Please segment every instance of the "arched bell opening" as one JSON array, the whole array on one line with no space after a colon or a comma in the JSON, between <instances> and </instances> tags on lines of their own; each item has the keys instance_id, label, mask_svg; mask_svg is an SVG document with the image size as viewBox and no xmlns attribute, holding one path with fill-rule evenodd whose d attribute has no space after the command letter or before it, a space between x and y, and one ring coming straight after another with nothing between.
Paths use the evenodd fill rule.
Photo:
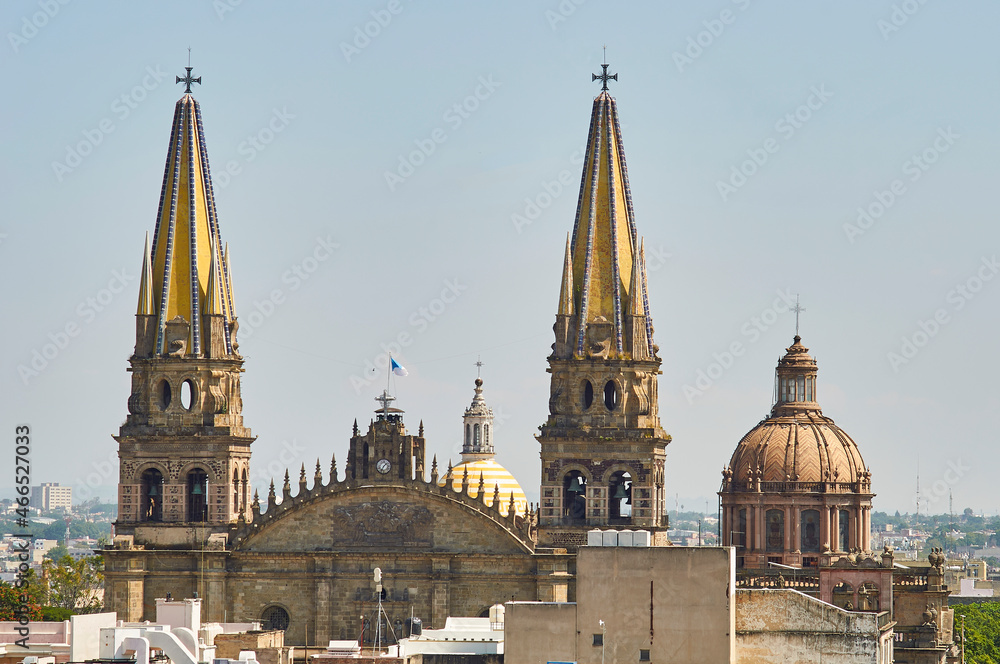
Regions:
<instances>
[{"instance_id":1,"label":"arched bell opening","mask_svg":"<svg viewBox=\"0 0 1000 664\"><path fill-rule=\"evenodd\" d=\"M565 474L563 482L563 519L566 524L586 524L586 489L587 479L579 470L574 470Z\"/></svg>"},{"instance_id":2,"label":"arched bell opening","mask_svg":"<svg viewBox=\"0 0 1000 664\"><path fill-rule=\"evenodd\" d=\"M611 523L625 524L631 522L632 512L632 475L627 471L618 471L611 476L608 488L608 497L609 519Z\"/></svg>"}]
</instances>

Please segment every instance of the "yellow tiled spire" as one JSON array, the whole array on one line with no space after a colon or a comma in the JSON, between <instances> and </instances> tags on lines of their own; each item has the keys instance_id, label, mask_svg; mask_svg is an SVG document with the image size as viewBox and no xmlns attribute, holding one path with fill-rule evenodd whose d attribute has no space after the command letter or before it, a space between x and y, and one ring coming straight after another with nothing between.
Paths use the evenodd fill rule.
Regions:
<instances>
[{"instance_id":1,"label":"yellow tiled spire","mask_svg":"<svg viewBox=\"0 0 1000 664\"><path fill-rule=\"evenodd\" d=\"M190 326L184 355L204 355L206 330L202 315L212 313L225 316L225 347L228 354L233 352L230 325L235 317L231 297L231 281L228 262L220 252L222 247L199 105L191 94L186 94L176 103L152 247L151 312L158 316L154 354L165 354L165 331L167 323L180 315Z\"/></svg>"},{"instance_id":2,"label":"yellow tiled spire","mask_svg":"<svg viewBox=\"0 0 1000 664\"><path fill-rule=\"evenodd\" d=\"M574 304L572 260L571 250L570 235L567 234L566 250L565 254L562 281L560 290L558 315L573 315L574 311Z\"/></svg>"},{"instance_id":3,"label":"yellow tiled spire","mask_svg":"<svg viewBox=\"0 0 1000 664\"><path fill-rule=\"evenodd\" d=\"M578 315L573 346L577 354L583 354L587 325L602 319L614 325L614 332L611 353L618 356L631 354L624 331L628 314L646 316L648 354L652 355L651 326L645 301L645 277L639 256L639 244L617 109L615 100L605 89L594 100L580 191L571 244L572 282L576 288L572 298L573 312ZM560 314L564 299L560 296Z\"/></svg>"},{"instance_id":4,"label":"yellow tiled spire","mask_svg":"<svg viewBox=\"0 0 1000 664\"><path fill-rule=\"evenodd\" d=\"M140 283L140 288L137 309L137 315L154 315L152 290L152 271L151 264L149 235L147 231L145 243Z\"/></svg>"}]
</instances>

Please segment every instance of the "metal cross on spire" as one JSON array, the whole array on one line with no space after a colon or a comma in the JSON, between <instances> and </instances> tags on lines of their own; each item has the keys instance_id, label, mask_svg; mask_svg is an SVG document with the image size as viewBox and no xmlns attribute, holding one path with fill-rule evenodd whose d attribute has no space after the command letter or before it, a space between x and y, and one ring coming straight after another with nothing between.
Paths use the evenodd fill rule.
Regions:
<instances>
[{"instance_id":1,"label":"metal cross on spire","mask_svg":"<svg viewBox=\"0 0 1000 664\"><path fill-rule=\"evenodd\" d=\"M609 65L605 62L602 65L602 72L600 75L596 74L592 74L592 81L598 80L602 80L602 91L608 91L608 80L618 80L618 74L608 74L608 69ZM605 48L605 60L606 61L606 46Z\"/></svg>"},{"instance_id":2,"label":"metal cross on spire","mask_svg":"<svg viewBox=\"0 0 1000 664\"><path fill-rule=\"evenodd\" d=\"M796 317L796 323L795 336L798 337L799 335L799 321L800 313L807 310L799 305L799 296L797 293L796 298L796 302L795 306L791 308L791 311L795 313Z\"/></svg>"},{"instance_id":3,"label":"metal cross on spire","mask_svg":"<svg viewBox=\"0 0 1000 664\"><path fill-rule=\"evenodd\" d=\"M384 390L382 394L374 399L381 404L384 417L388 415L389 405L391 402L395 401L395 398L389 395L387 390Z\"/></svg>"},{"instance_id":4,"label":"metal cross on spire","mask_svg":"<svg viewBox=\"0 0 1000 664\"><path fill-rule=\"evenodd\" d=\"M481 378L481 368L485 363L481 363L481 356L477 356L477 361L474 366L477 366L477 378Z\"/></svg>"},{"instance_id":5,"label":"metal cross on spire","mask_svg":"<svg viewBox=\"0 0 1000 664\"><path fill-rule=\"evenodd\" d=\"M189 52L189 65L185 67L186 71L185 77L176 76L175 84L183 82L185 85L185 94L188 94L192 92L191 87L192 83L196 83L201 84L202 80L200 76L196 78L192 77L191 73L193 68L190 64L190 58L191 50L189 46L188 50Z\"/></svg>"}]
</instances>

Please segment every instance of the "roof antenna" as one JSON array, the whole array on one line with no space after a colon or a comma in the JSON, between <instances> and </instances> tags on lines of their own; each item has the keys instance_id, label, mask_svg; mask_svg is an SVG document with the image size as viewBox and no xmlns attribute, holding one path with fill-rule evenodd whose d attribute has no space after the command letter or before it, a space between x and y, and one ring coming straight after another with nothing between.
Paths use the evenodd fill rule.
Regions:
<instances>
[{"instance_id":1,"label":"roof antenna","mask_svg":"<svg viewBox=\"0 0 1000 664\"><path fill-rule=\"evenodd\" d=\"M187 50L188 50L189 54L188 63L189 68L191 65L191 47L189 46Z\"/></svg>"}]
</instances>

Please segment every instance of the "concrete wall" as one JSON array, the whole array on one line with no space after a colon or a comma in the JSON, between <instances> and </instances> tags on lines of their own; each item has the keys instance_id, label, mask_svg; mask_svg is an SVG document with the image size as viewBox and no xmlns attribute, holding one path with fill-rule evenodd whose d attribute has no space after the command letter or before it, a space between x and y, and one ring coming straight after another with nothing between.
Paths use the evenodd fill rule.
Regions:
<instances>
[{"instance_id":1,"label":"concrete wall","mask_svg":"<svg viewBox=\"0 0 1000 664\"><path fill-rule=\"evenodd\" d=\"M736 626L736 664L803 664L815 662L836 662L840 664L880 664L891 661L891 633L888 629L883 636L878 626L878 614L848 612L797 591L789 589L739 589L737 593Z\"/></svg>"},{"instance_id":2,"label":"concrete wall","mask_svg":"<svg viewBox=\"0 0 1000 664\"><path fill-rule=\"evenodd\" d=\"M548 662L577 662L576 643L577 606L573 603L509 602L505 604L504 655L504 664L544 664Z\"/></svg>"},{"instance_id":3,"label":"concrete wall","mask_svg":"<svg viewBox=\"0 0 1000 664\"><path fill-rule=\"evenodd\" d=\"M76 615L70 617L71 632L70 661L75 662L82 662L89 659L95 659L99 658L100 640L100 629L106 627L114 627L117 620L116 614L111 612L94 614Z\"/></svg>"},{"instance_id":4,"label":"concrete wall","mask_svg":"<svg viewBox=\"0 0 1000 664\"><path fill-rule=\"evenodd\" d=\"M714 664L731 662L735 649L735 610L732 590L735 586L735 557L733 548L697 547L582 547L577 554L577 661L581 664L599 664L602 660L602 647L593 645L594 635L601 633L600 620L605 622L603 655L605 664L634 664L640 661L640 650L649 650L651 662Z\"/></svg>"}]
</instances>

